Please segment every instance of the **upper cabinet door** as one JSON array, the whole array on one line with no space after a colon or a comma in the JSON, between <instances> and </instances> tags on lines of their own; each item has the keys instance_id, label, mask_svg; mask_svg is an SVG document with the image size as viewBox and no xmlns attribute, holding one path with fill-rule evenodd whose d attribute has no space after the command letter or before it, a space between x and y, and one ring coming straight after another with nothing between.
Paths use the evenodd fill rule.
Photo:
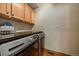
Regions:
<instances>
[{"instance_id":1,"label":"upper cabinet door","mask_svg":"<svg viewBox=\"0 0 79 59\"><path fill-rule=\"evenodd\" d=\"M25 21L31 23L32 19L31 21L31 11L30 13L31 9L30 11L30 6L27 4L25 4Z\"/></svg>"},{"instance_id":2,"label":"upper cabinet door","mask_svg":"<svg viewBox=\"0 0 79 59\"><path fill-rule=\"evenodd\" d=\"M31 16L32 22L34 25L35 21L35 14L34 10L31 9Z\"/></svg>"},{"instance_id":3,"label":"upper cabinet door","mask_svg":"<svg viewBox=\"0 0 79 59\"><path fill-rule=\"evenodd\" d=\"M0 12L1 16L6 15L6 16L11 17L11 4L9 3L0 3Z\"/></svg>"},{"instance_id":4,"label":"upper cabinet door","mask_svg":"<svg viewBox=\"0 0 79 59\"><path fill-rule=\"evenodd\" d=\"M11 18L11 3L7 3L6 5L7 5L6 9L7 7L6 12L6 13L9 18Z\"/></svg>"},{"instance_id":5,"label":"upper cabinet door","mask_svg":"<svg viewBox=\"0 0 79 59\"><path fill-rule=\"evenodd\" d=\"M30 23L34 24L35 20L35 14L33 9L27 4L25 4L25 21Z\"/></svg>"},{"instance_id":6,"label":"upper cabinet door","mask_svg":"<svg viewBox=\"0 0 79 59\"><path fill-rule=\"evenodd\" d=\"M24 19L24 4L22 3L12 3L12 17L19 19L23 21Z\"/></svg>"},{"instance_id":7,"label":"upper cabinet door","mask_svg":"<svg viewBox=\"0 0 79 59\"><path fill-rule=\"evenodd\" d=\"M0 3L0 13L6 15L7 5L6 3Z\"/></svg>"}]
</instances>

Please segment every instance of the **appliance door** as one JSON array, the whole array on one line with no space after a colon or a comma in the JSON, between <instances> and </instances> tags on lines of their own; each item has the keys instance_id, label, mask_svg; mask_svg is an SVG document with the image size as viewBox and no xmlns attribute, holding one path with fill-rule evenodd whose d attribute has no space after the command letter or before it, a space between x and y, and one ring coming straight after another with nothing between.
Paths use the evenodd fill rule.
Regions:
<instances>
[{"instance_id":1,"label":"appliance door","mask_svg":"<svg viewBox=\"0 0 79 59\"><path fill-rule=\"evenodd\" d=\"M6 43L1 45L1 49L0 50L2 51L0 52L2 56L5 56L14 55L21 51L22 50L30 44L28 41L28 37L24 37L26 38L23 38L13 41Z\"/></svg>"}]
</instances>

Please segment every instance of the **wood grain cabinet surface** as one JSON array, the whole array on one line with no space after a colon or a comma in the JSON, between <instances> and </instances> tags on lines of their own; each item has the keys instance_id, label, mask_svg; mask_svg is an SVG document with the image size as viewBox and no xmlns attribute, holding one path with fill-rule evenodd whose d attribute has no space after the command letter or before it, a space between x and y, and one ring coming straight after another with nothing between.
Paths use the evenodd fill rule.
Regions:
<instances>
[{"instance_id":1,"label":"wood grain cabinet surface","mask_svg":"<svg viewBox=\"0 0 79 59\"><path fill-rule=\"evenodd\" d=\"M0 3L0 13L2 14L6 14L7 8L7 4L5 3Z\"/></svg>"},{"instance_id":2,"label":"wood grain cabinet surface","mask_svg":"<svg viewBox=\"0 0 79 59\"><path fill-rule=\"evenodd\" d=\"M34 10L31 9L31 18L33 25L35 22L35 14Z\"/></svg>"},{"instance_id":3,"label":"wood grain cabinet surface","mask_svg":"<svg viewBox=\"0 0 79 59\"><path fill-rule=\"evenodd\" d=\"M31 24L31 17L30 10L30 6L27 4L25 4L25 20L26 22L30 22Z\"/></svg>"},{"instance_id":4,"label":"wood grain cabinet surface","mask_svg":"<svg viewBox=\"0 0 79 59\"><path fill-rule=\"evenodd\" d=\"M35 20L34 15L34 10L27 4L25 4L25 21L31 23L35 24L34 23L34 18Z\"/></svg>"},{"instance_id":5,"label":"wood grain cabinet surface","mask_svg":"<svg viewBox=\"0 0 79 59\"><path fill-rule=\"evenodd\" d=\"M10 19L11 17L11 3L7 3L6 11L7 17L8 15Z\"/></svg>"},{"instance_id":6,"label":"wood grain cabinet surface","mask_svg":"<svg viewBox=\"0 0 79 59\"><path fill-rule=\"evenodd\" d=\"M11 4L9 3L0 3L0 16L3 16L1 17L6 16L11 17Z\"/></svg>"},{"instance_id":7,"label":"wood grain cabinet surface","mask_svg":"<svg viewBox=\"0 0 79 59\"><path fill-rule=\"evenodd\" d=\"M12 17L19 19L23 21L24 19L24 4L22 3L12 3Z\"/></svg>"},{"instance_id":8,"label":"wood grain cabinet surface","mask_svg":"<svg viewBox=\"0 0 79 59\"><path fill-rule=\"evenodd\" d=\"M27 22L33 24L34 24L35 20L34 21L35 17L35 14L32 8L26 3L0 3L0 18L3 14L4 15L8 16L8 18L13 19L14 17L15 20L19 20L23 22ZM4 18L5 18L5 17L4 16Z\"/></svg>"}]
</instances>

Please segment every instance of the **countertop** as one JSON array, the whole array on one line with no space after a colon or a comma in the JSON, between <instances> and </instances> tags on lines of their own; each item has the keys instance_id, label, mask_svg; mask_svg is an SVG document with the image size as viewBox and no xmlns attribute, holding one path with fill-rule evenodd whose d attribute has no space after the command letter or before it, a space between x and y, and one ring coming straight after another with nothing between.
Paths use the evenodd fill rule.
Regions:
<instances>
[{"instance_id":1,"label":"countertop","mask_svg":"<svg viewBox=\"0 0 79 59\"><path fill-rule=\"evenodd\" d=\"M0 45L4 43L8 42L19 39L25 37L35 34L43 32L41 31L37 32L16 32L14 35L14 36L7 38L2 39L4 38L0 38Z\"/></svg>"}]
</instances>

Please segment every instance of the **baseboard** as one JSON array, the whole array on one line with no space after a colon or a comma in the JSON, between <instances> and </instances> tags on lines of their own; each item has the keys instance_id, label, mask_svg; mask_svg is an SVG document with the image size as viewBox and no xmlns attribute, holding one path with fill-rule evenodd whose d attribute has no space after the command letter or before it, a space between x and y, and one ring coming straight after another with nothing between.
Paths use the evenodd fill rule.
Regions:
<instances>
[{"instance_id":1,"label":"baseboard","mask_svg":"<svg viewBox=\"0 0 79 59\"><path fill-rule=\"evenodd\" d=\"M45 54L49 54L49 56L73 56L68 54L67 54L60 52L58 52L53 50L49 50L45 48L44 49Z\"/></svg>"},{"instance_id":2,"label":"baseboard","mask_svg":"<svg viewBox=\"0 0 79 59\"><path fill-rule=\"evenodd\" d=\"M71 56L71 55L60 52L48 50L48 54L49 53L55 56Z\"/></svg>"}]
</instances>

